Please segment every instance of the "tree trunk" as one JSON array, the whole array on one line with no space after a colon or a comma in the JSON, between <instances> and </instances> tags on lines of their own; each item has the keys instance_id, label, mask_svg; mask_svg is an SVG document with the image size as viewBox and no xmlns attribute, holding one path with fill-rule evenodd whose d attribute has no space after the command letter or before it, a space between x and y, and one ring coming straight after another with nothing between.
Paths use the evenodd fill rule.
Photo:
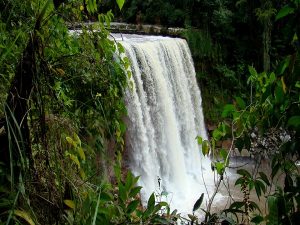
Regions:
<instances>
[{"instance_id":1,"label":"tree trunk","mask_svg":"<svg viewBox=\"0 0 300 225\"><path fill-rule=\"evenodd\" d=\"M29 160L29 166L33 166L33 162L32 158L30 140L30 134L28 124L27 116L30 109L28 107L28 102L33 85L33 78L36 73L35 54L35 49L37 41L33 35L30 39L28 44L23 53L23 55L17 67L14 79L9 90L8 96L6 102L5 108L6 116L6 123L5 127L9 145L10 153L10 157L8 162L3 162L7 165L10 165L10 161L12 160L14 166L13 170L14 170L13 174L17 176L22 168L22 166L26 166L26 158ZM20 161L23 157L24 164L22 165Z\"/></svg>"},{"instance_id":2,"label":"tree trunk","mask_svg":"<svg viewBox=\"0 0 300 225\"><path fill-rule=\"evenodd\" d=\"M27 159L29 162L29 167L33 168L33 163L30 140L30 134L27 116L29 112L28 102L33 85L33 79L37 73L36 58L36 53L38 52L39 40L36 34L41 30L41 22L43 19L48 8L52 1L48 0L39 14L37 18L34 30L30 35L29 41L24 51L20 61L16 69L16 72L9 91L5 106L6 118L5 130L9 146L9 158L1 160L7 165L11 165L11 160L13 163L13 174L18 176L23 166L27 166ZM65 0L53 0L56 11ZM25 164L22 165L23 161ZM8 152L4 153L4 155Z\"/></svg>"},{"instance_id":3,"label":"tree trunk","mask_svg":"<svg viewBox=\"0 0 300 225\"><path fill-rule=\"evenodd\" d=\"M263 68L265 72L269 72L270 70L270 55L271 37L271 24L270 19L266 19L268 20L264 22L263 39Z\"/></svg>"}]
</instances>

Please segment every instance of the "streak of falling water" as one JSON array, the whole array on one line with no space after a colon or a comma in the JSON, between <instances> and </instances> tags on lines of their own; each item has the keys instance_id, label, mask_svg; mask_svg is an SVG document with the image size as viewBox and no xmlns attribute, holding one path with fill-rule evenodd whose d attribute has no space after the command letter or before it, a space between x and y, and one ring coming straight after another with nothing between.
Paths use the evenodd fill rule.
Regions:
<instances>
[{"instance_id":1,"label":"streak of falling water","mask_svg":"<svg viewBox=\"0 0 300 225\"><path fill-rule=\"evenodd\" d=\"M210 169L210 160L202 156L196 140L196 135L207 139L202 109L200 89L197 84L192 58L186 41L178 38L147 37L135 36L132 38L126 38L120 42L124 46L127 56L131 62L132 77L131 81L133 85L131 90L126 90L126 103L128 111L128 133L129 137L126 144L130 160L129 165L133 173L140 176L140 185L143 186L142 197L143 201L147 201L152 192L160 193L164 192L166 200L175 208L184 213L190 213L195 202L202 193L213 192L214 188L214 182L213 175ZM162 179L159 187L158 178Z\"/></svg>"}]
</instances>

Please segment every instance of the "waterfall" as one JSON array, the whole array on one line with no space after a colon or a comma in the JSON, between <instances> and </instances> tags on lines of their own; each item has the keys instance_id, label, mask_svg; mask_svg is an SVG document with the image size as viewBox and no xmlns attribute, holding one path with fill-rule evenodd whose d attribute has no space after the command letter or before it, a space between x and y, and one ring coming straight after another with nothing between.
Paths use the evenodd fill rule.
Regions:
<instances>
[{"instance_id":1,"label":"waterfall","mask_svg":"<svg viewBox=\"0 0 300 225\"><path fill-rule=\"evenodd\" d=\"M128 113L126 146L129 156L129 167L135 175L140 176L139 184L143 187L142 192L142 199L145 203L153 192L160 195L169 203L173 209L177 209L182 212L191 213L195 201L200 197L201 193L209 194L213 191L214 185L213 173L210 168L210 160L202 156L201 150L197 143L196 137L200 136L204 139L208 139L203 118L201 94L197 84L194 67L190 51L185 40L177 38L132 35L122 37L121 42L131 63L132 76L130 79L131 87L126 91L125 96Z\"/></svg>"}]
</instances>

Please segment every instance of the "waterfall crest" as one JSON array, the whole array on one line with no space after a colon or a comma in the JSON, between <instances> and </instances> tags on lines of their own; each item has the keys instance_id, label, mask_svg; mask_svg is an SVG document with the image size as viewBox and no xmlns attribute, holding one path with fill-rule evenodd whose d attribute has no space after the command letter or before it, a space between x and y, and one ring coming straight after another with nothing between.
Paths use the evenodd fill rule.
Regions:
<instances>
[{"instance_id":1,"label":"waterfall crest","mask_svg":"<svg viewBox=\"0 0 300 225\"><path fill-rule=\"evenodd\" d=\"M121 42L131 63L132 76L130 80L132 88L126 91L125 96L128 113L127 133L129 137L126 142L126 147L129 154L129 167L135 175L141 176L139 181L142 188L142 201L147 201L148 197L154 192L162 195L172 208L178 209L182 212L191 213L194 203L202 193L212 192L214 184L213 175L210 168L210 160L203 156L197 143L196 136L200 136L204 139L208 139L203 118L201 93L196 80L194 67L190 51L185 40L177 38L142 36L135 35L131 37L125 36Z\"/></svg>"}]
</instances>

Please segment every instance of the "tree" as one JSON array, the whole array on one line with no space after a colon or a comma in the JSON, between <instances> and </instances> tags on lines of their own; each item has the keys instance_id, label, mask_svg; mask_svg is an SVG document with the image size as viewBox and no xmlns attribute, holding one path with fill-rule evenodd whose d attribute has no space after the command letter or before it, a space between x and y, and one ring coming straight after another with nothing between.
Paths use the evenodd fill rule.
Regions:
<instances>
[{"instance_id":1,"label":"tree","mask_svg":"<svg viewBox=\"0 0 300 225\"><path fill-rule=\"evenodd\" d=\"M125 113L125 107L123 99L123 90L127 84L127 71L128 65L115 52L124 52L123 48L108 37L109 33L104 25L105 21L108 26L113 16L111 12L98 15L98 26L99 32L94 32L94 27L82 26L82 34L71 34L68 29L69 24L68 17L81 23L87 11L90 15L97 11L97 3L91 0L83 1L53 1L49 0L23 1L10 1L0 2L1 8L6 10L1 11L0 24L1 32L0 39L1 79L6 82L1 82L1 102L0 118L1 152L5 157L1 157L0 169L1 189L1 195L6 203L0 207L1 212L0 221L10 221L16 206L13 202L18 202L19 207L33 207L40 212L36 216L50 224L62 219L63 215L52 216L58 211L63 209L63 196L70 197L70 177L84 180L88 176L98 174L97 179L109 171L94 172L98 169L95 160L89 164L83 164L78 160L78 156L83 162L85 158L82 150L67 153L66 138L75 132L86 139L95 138L90 142L92 150L85 157L91 157L97 154L104 158L114 159L122 149L124 144L123 135L125 130L122 118ZM48 195L43 197L44 207L38 207L39 203L32 198L32 194L37 192L39 196L45 195L43 191L51 189L56 191L47 191ZM117 5L121 9L125 1L118 0ZM82 167L89 167L88 173L83 171ZM52 213L45 217L47 209ZM110 141L114 147L107 148ZM107 165L103 159L100 166ZM68 182L64 172L69 174ZM54 125L59 124L58 128L53 129ZM61 196L55 196L57 192ZM1 144L6 142L7 146ZM33 181L36 185L32 186Z\"/></svg>"},{"instance_id":2,"label":"tree","mask_svg":"<svg viewBox=\"0 0 300 225\"><path fill-rule=\"evenodd\" d=\"M273 8L273 4L272 1L267 0L263 0L262 2L261 0L261 7L256 9L256 15L259 21L262 23L263 27L262 42L263 40L263 68L266 72L270 71L270 56L271 40L271 36L272 24L271 19L275 14L277 9Z\"/></svg>"}]
</instances>

